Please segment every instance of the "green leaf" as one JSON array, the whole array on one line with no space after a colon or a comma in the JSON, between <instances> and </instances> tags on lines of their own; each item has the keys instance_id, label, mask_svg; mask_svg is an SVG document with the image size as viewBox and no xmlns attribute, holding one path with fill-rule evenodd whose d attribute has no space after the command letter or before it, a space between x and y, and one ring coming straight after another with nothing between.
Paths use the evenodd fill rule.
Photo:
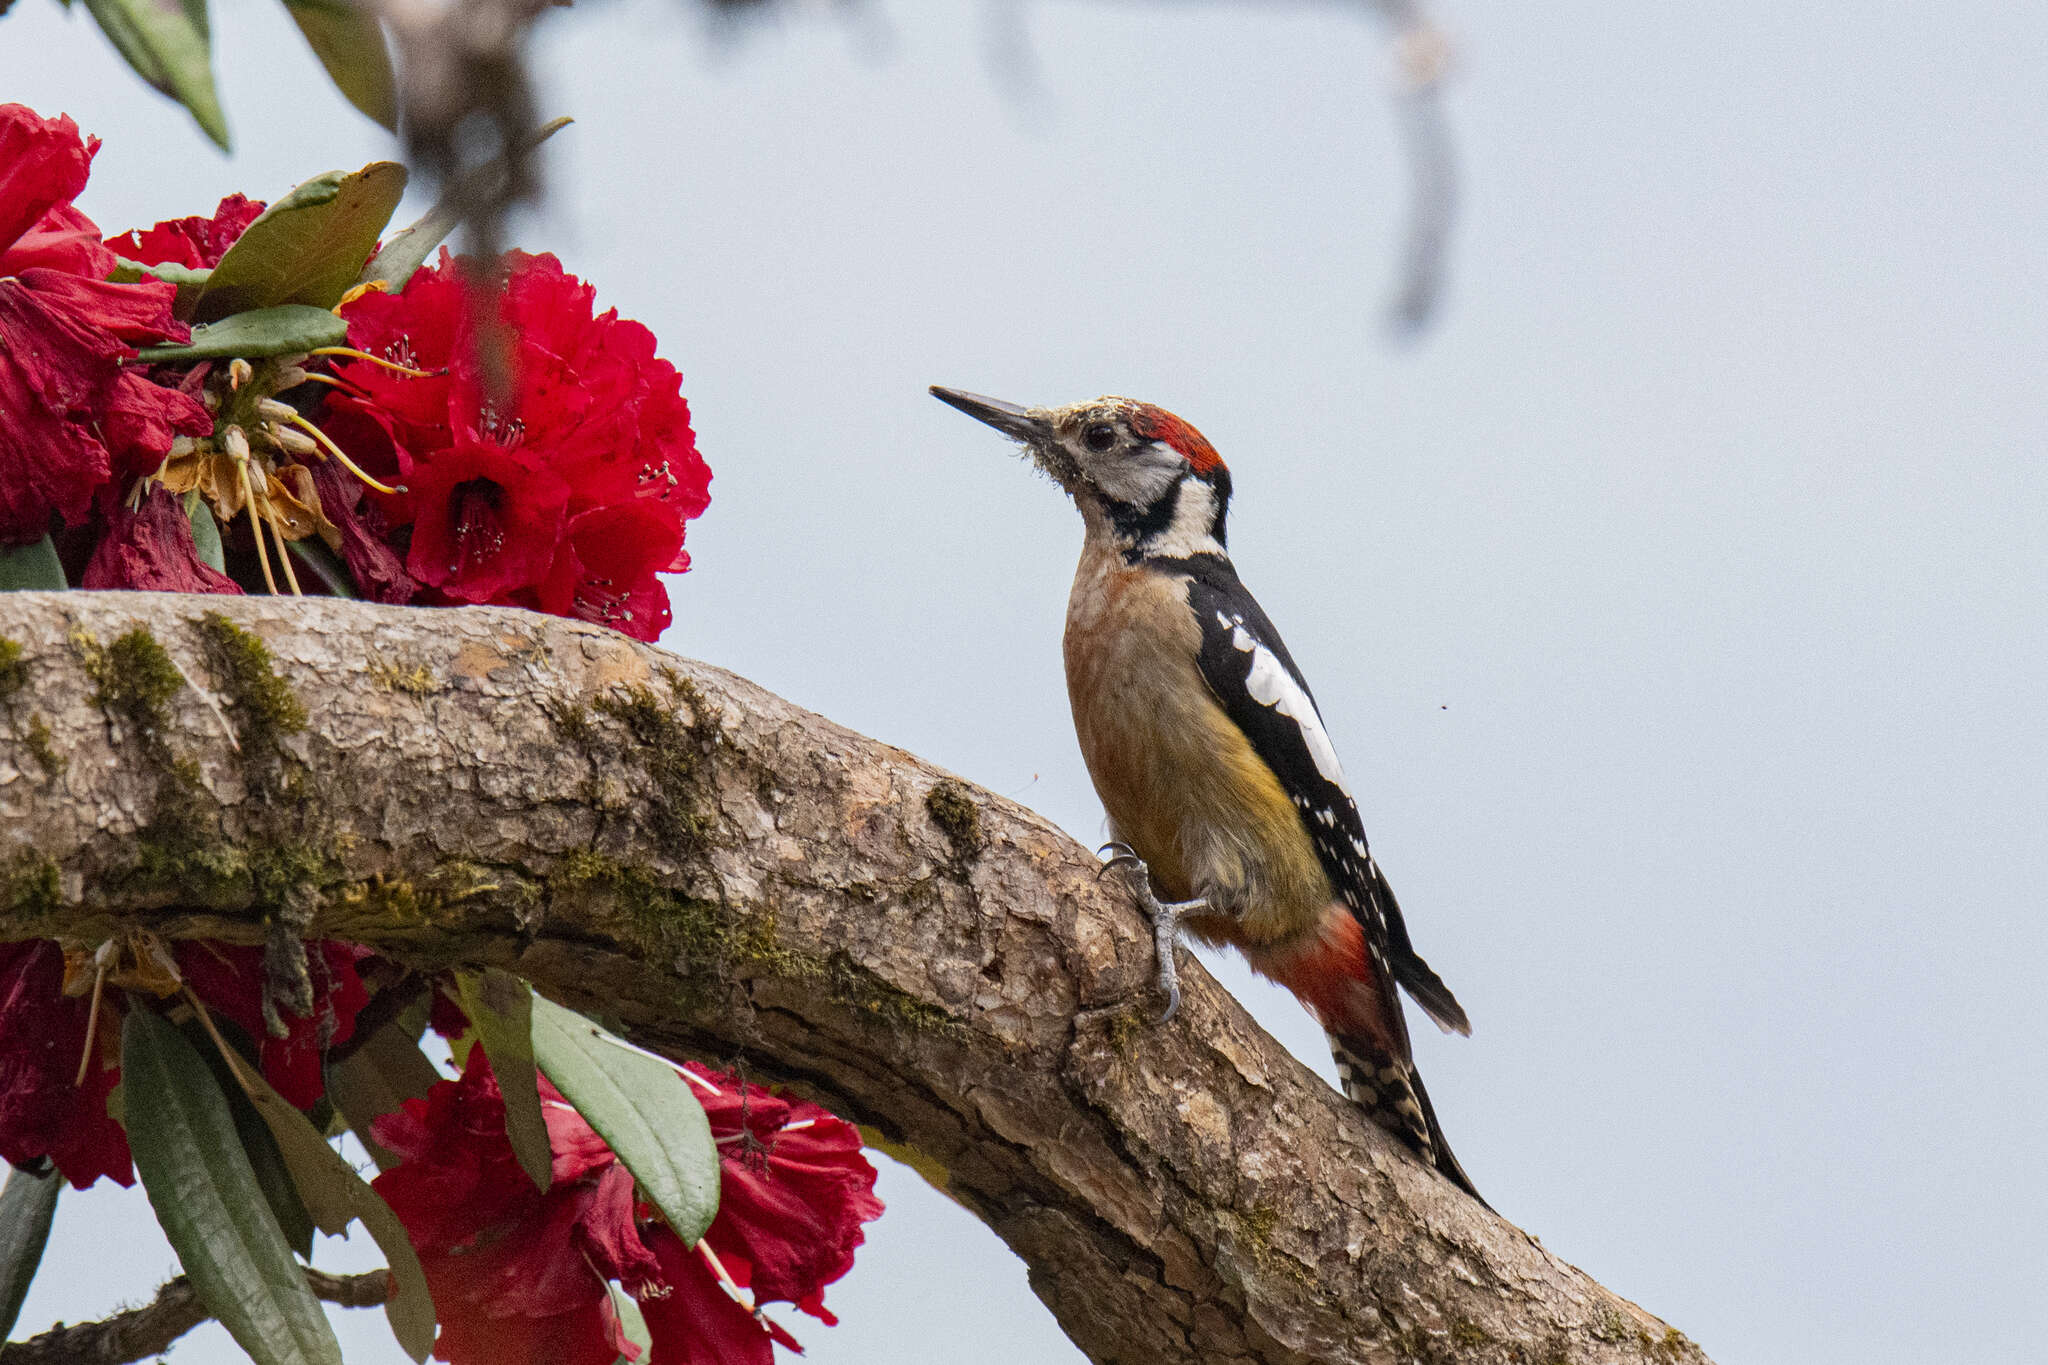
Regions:
<instances>
[{"instance_id":1,"label":"green leaf","mask_svg":"<svg viewBox=\"0 0 2048 1365\"><path fill-rule=\"evenodd\" d=\"M419 221L387 237L383 246L361 272L357 283L385 282L391 292L401 291L414 273L461 222L460 206L494 194L508 172L507 160L501 156L464 174ZM568 117L559 117L539 127L522 142L523 149L529 153L574 120Z\"/></svg>"},{"instance_id":2,"label":"green leaf","mask_svg":"<svg viewBox=\"0 0 2048 1365\"><path fill-rule=\"evenodd\" d=\"M8 1173L4 1190L0 1190L0 1342L11 1332L42 1258L64 1178L51 1166L39 1173L17 1166Z\"/></svg>"},{"instance_id":3,"label":"green leaf","mask_svg":"<svg viewBox=\"0 0 2048 1365\"><path fill-rule=\"evenodd\" d=\"M329 1095L381 1171L397 1164L398 1158L375 1142L371 1128L377 1118L397 1111L408 1098L424 1098L440 1076L412 1037L395 1021L384 1026L342 1060L329 1064L326 1074Z\"/></svg>"},{"instance_id":4,"label":"green leaf","mask_svg":"<svg viewBox=\"0 0 2048 1365\"><path fill-rule=\"evenodd\" d=\"M626 1340L639 1348L639 1359L650 1359L653 1346L651 1334L637 1300L622 1290L616 1282L608 1282L607 1287L614 1311L619 1319L621 1332ZM622 1353L616 1359L613 1365L633 1365Z\"/></svg>"},{"instance_id":5,"label":"green leaf","mask_svg":"<svg viewBox=\"0 0 2048 1365\"><path fill-rule=\"evenodd\" d=\"M188 108L200 128L224 151L231 149L211 67L210 32L203 0L187 0L181 4L164 4L157 0L85 0L87 8L114 46L143 80Z\"/></svg>"},{"instance_id":6,"label":"green leaf","mask_svg":"<svg viewBox=\"0 0 2048 1365\"><path fill-rule=\"evenodd\" d=\"M140 359L153 362L301 354L319 347L344 344L347 324L327 309L303 304L288 304L238 313L219 322L193 327L191 343L141 347Z\"/></svg>"},{"instance_id":7,"label":"green leaf","mask_svg":"<svg viewBox=\"0 0 2048 1365\"><path fill-rule=\"evenodd\" d=\"M609 1145L634 1177L640 1193L660 1211L686 1246L696 1243L717 1212L721 1162L700 1102L673 1064L634 1048L577 1013L534 994L531 1007L534 1051L540 1069Z\"/></svg>"},{"instance_id":8,"label":"green leaf","mask_svg":"<svg viewBox=\"0 0 2048 1365\"><path fill-rule=\"evenodd\" d=\"M248 1099L230 1088L234 1078L217 1076L254 1177L290 1248L310 1262L315 1221L287 1159L266 1119ZM201 1040L187 1039L196 1046L202 1046Z\"/></svg>"},{"instance_id":9,"label":"green leaf","mask_svg":"<svg viewBox=\"0 0 2048 1365\"><path fill-rule=\"evenodd\" d=\"M522 1168L543 1192L551 1184L551 1149L541 1109L536 1076L536 1032L532 1020L534 997L529 987L517 977L495 968L481 973L460 972L455 975L461 1007L481 1040L505 1101L507 1135Z\"/></svg>"},{"instance_id":10,"label":"green leaf","mask_svg":"<svg viewBox=\"0 0 2048 1365\"><path fill-rule=\"evenodd\" d=\"M69 585L51 539L47 534L41 540L28 545L0 546L0 591L31 590L64 590Z\"/></svg>"},{"instance_id":11,"label":"green leaf","mask_svg":"<svg viewBox=\"0 0 2048 1365\"><path fill-rule=\"evenodd\" d=\"M402 1224L386 1202L367 1184L304 1115L271 1087L257 1068L236 1057L236 1079L273 1139L310 1218L328 1236L344 1235L350 1223L359 1218L385 1254L397 1291L384 1307L397 1341L415 1361L424 1362L434 1343L436 1315L422 1266Z\"/></svg>"},{"instance_id":12,"label":"green leaf","mask_svg":"<svg viewBox=\"0 0 2048 1365\"><path fill-rule=\"evenodd\" d=\"M230 1109L206 1063L175 1027L149 1009L131 1008L124 1023L122 1065L128 1139L135 1164L161 1225L202 1301L258 1365L342 1365L340 1348L261 1192L235 1132Z\"/></svg>"},{"instance_id":13,"label":"green leaf","mask_svg":"<svg viewBox=\"0 0 2048 1365\"><path fill-rule=\"evenodd\" d=\"M391 132L397 133L397 107L394 75L382 29L366 7L343 0L284 0L287 9L341 93L360 111Z\"/></svg>"},{"instance_id":14,"label":"green leaf","mask_svg":"<svg viewBox=\"0 0 2048 1365\"><path fill-rule=\"evenodd\" d=\"M408 174L397 162L375 162L354 173L330 172L302 183L259 215L227 251L198 295L194 317L210 323L243 312L291 303L331 310L354 283L403 195Z\"/></svg>"},{"instance_id":15,"label":"green leaf","mask_svg":"<svg viewBox=\"0 0 2048 1365\"><path fill-rule=\"evenodd\" d=\"M131 283L146 279L154 279L174 284L176 289L172 312L179 320L189 322L199 293L211 275L211 268L195 268L169 262L150 264L135 261L116 255L114 267L108 278L115 283Z\"/></svg>"},{"instance_id":16,"label":"green leaf","mask_svg":"<svg viewBox=\"0 0 2048 1365\"><path fill-rule=\"evenodd\" d=\"M310 1260L314 1222L295 1185L279 1147L261 1114L239 1085L229 1062L206 1036L197 1018L185 1022L179 1029L209 1067L231 1113L236 1131L256 1181L290 1247L301 1257ZM248 1064L248 1035L232 1023L219 1025L231 1036L240 1060Z\"/></svg>"},{"instance_id":17,"label":"green leaf","mask_svg":"<svg viewBox=\"0 0 2048 1365\"><path fill-rule=\"evenodd\" d=\"M201 561L217 571L225 572L224 548L218 524L210 508L195 488L183 496L184 506L191 524L196 552Z\"/></svg>"},{"instance_id":18,"label":"green leaf","mask_svg":"<svg viewBox=\"0 0 2048 1365\"><path fill-rule=\"evenodd\" d=\"M299 561L314 573L333 596L346 599L356 599L359 595L343 561L322 541L313 536L287 543L290 550Z\"/></svg>"}]
</instances>

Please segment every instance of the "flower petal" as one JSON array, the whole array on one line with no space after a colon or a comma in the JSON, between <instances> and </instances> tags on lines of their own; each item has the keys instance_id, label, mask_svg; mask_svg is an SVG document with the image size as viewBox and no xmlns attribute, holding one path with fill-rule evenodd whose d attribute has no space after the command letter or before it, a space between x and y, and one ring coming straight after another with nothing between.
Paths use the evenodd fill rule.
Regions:
<instances>
[{"instance_id":1,"label":"flower petal","mask_svg":"<svg viewBox=\"0 0 2048 1365\"><path fill-rule=\"evenodd\" d=\"M525 455L486 442L466 441L423 462L409 475L407 501L414 529L406 567L413 577L460 601L487 602L541 582L553 563L563 529L568 487L563 481Z\"/></svg>"},{"instance_id":2,"label":"flower petal","mask_svg":"<svg viewBox=\"0 0 2048 1365\"><path fill-rule=\"evenodd\" d=\"M134 229L106 241L105 246L124 258L146 264L175 264L193 268L210 268L218 264L228 248L265 209L265 204L235 192L222 200L211 217L191 216L159 222L147 230Z\"/></svg>"},{"instance_id":3,"label":"flower petal","mask_svg":"<svg viewBox=\"0 0 2048 1365\"><path fill-rule=\"evenodd\" d=\"M63 996L63 952L56 943L44 939L0 944L0 1158L23 1164L47 1155L76 1188L84 1189L104 1175L127 1187L134 1179L125 1133L107 1112L107 1100L120 1075L101 1047L87 1066L84 1086L73 1085L84 1050L91 1005L89 999ZM99 1041L119 1036L103 1017Z\"/></svg>"},{"instance_id":4,"label":"flower petal","mask_svg":"<svg viewBox=\"0 0 2048 1365\"><path fill-rule=\"evenodd\" d=\"M768 1330L721 1286L699 1254L686 1248L674 1234L663 1228L649 1239L668 1291L664 1296L641 1295L639 1302L652 1342L651 1365L773 1365L773 1344Z\"/></svg>"},{"instance_id":5,"label":"flower petal","mask_svg":"<svg viewBox=\"0 0 2048 1365\"><path fill-rule=\"evenodd\" d=\"M45 119L21 104L0 104L0 275L16 274L21 267L11 248L54 208L68 207L86 183L99 139L82 139L75 121L66 115Z\"/></svg>"},{"instance_id":6,"label":"flower petal","mask_svg":"<svg viewBox=\"0 0 2048 1365\"><path fill-rule=\"evenodd\" d=\"M86 589L133 589L230 594L242 593L238 583L199 560L190 521L179 498L158 485L145 492L140 509L130 513L124 500L107 491L101 499L106 525L79 586Z\"/></svg>"}]
</instances>

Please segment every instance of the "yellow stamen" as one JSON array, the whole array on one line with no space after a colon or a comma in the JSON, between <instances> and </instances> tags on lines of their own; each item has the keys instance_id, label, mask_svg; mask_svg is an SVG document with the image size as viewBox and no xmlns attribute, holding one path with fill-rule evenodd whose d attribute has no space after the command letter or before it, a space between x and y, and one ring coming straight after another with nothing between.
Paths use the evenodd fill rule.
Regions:
<instances>
[{"instance_id":1,"label":"yellow stamen","mask_svg":"<svg viewBox=\"0 0 2048 1365\"><path fill-rule=\"evenodd\" d=\"M87 1030L78 1070L74 1082L74 1088L82 1086L86 1080L90 1060L92 1055L106 972L104 964L99 964L95 971Z\"/></svg>"},{"instance_id":2,"label":"yellow stamen","mask_svg":"<svg viewBox=\"0 0 2048 1365\"><path fill-rule=\"evenodd\" d=\"M368 362L410 377L437 377L447 374L446 368L435 371L423 371L352 347L323 347L312 350L309 354L317 356L342 357Z\"/></svg>"},{"instance_id":3,"label":"yellow stamen","mask_svg":"<svg viewBox=\"0 0 2048 1365\"><path fill-rule=\"evenodd\" d=\"M258 1098L256 1089L244 1071L245 1061L223 1038L213 1021L209 1010L189 985L183 985L182 990L200 1022L220 1052L234 1079L253 1102Z\"/></svg>"},{"instance_id":4,"label":"yellow stamen","mask_svg":"<svg viewBox=\"0 0 2048 1365\"><path fill-rule=\"evenodd\" d=\"M263 576L269 591L273 595L279 595L271 569L265 544L256 510L255 495L249 474L247 454L235 454L235 461L246 507L252 522L255 544Z\"/></svg>"},{"instance_id":5,"label":"yellow stamen","mask_svg":"<svg viewBox=\"0 0 2048 1365\"><path fill-rule=\"evenodd\" d=\"M301 416L294 414L290 419L293 425L302 429L316 440L352 474L373 490L388 495L396 495L407 491L401 486L389 486L370 476L350 459L346 453L321 430Z\"/></svg>"},{"instance_id":6,"label":"yellow stamen","mask_svg":"<svg viewBox=\"0 0 2048 1365\"><path fill-rule=\"evenodd\" d=\"M269 500L267 491L268 481L266 476L263 490L258 495L265 499L260 509L252 503L250 510L254 535L261 548L264 524L269 526L278 546L278 557L293 596L303 596L281 527L278 523L273 503Z\"/></svg>"},{"instance_id":7,"label":"yellow stamen","mask_svg":"<svg viewBox=\"0 0 2048 1365\"><path fill-rule=\"evenodd\" d=\"M282 533L282 529L272 513L268 520L277 543L278 555L293 596L304 596L296 575L295 570L286 540Z\"/></svg>"},{"instance_id":8,"label":"yellow stamen","mask_svg":"<svg viewBox=\"0 0 2048 1365\"><path fill-rule=\"evenodd\" d=\"M735 1300L745 1304L744 1291L738 1285L715 1252L706 1242L700 1239L693 1247L708 1264L715 1276L727 1291Z\"/></svg>"},{"instance_id":9,"label":"yellow stamen","mask_svg":"<svg viewBox=\"0 0 2048 1365\"><path fill-rule=\"evenodd\" d=\"M332 310L338 315L341 309L367 294L372 292L385 293L389 292L389 281L378 279L354 286L347 290Z\"/></svg>"},{"instance_id":10,"label":"yellow stamen","mask_svg":"<svg viewBox=\"0 0 2048 1365\"><path fill-rule=\"evenodd\" d=\"M707 1263L726 1292L756 1320L766 1331L770 1320L764 1309L747 1294L735 1281L720 1259L707 1242L700 1239L692 1249L698 1252Z\"/></svg>"}]
</instances>

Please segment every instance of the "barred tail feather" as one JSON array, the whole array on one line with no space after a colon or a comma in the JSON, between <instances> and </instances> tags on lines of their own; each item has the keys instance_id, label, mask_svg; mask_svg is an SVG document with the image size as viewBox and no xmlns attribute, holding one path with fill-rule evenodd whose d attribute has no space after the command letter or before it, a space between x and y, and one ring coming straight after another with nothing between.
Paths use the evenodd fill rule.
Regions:
<instances>
[{"instance_id":1,"label":"barred tail feather","mask_svg":"<svg viewBox=\"0 0 2048 1365\"><path fill-rule=\"evenodd\" d=\"M1409 1037L1397 993L1397 971L1380 945L1368 938L1358 917L1341 901L1333 903L1313 932L1282 947L1247 947L1246 956L1252 968L1289 989L1319 1018L1329 1038L1344 1093L1381 1126L1475 1198L1480 1198L1449 1148L1410 1055Z\"/></svg>"},{"instance_id":2,"label":"barred tail feather","mask_svg":"<svg viewBox=\"0 0 2048 1365\"><path fill-rule=\"evenodd\" d=\"M1387 1053L1368 1041L1327 1032L1343 1093L1366 1112L1374 1123L1393 1134L1425 1161L1484 1205L1485 1203L1448 1145L1419 1074L1412 1063Z\"/></svg>"}]
</instances>

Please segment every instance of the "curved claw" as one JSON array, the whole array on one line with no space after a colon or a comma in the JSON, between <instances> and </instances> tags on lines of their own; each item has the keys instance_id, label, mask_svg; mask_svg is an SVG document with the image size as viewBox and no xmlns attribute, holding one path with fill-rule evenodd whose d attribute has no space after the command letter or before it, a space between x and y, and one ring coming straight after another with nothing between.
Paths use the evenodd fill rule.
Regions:
<instances>
[{"instance_id":1,"label":"curved claw","mask_svg":"<svg viewBox=\"0 0 2048 1365\"><path fill-rule=\"evenodd\" d=\"M1134 895L1140 909L1152 923L1157 966L1156 987L1166 996L1166 1006L1156 1022L1163 1025L1176 1017L1181 1001L1176 955L1179 926L1184 915L1208 909L1207 902L1198 898L1183 902L1162 903L1152 889L1149 868L1130 845L1113 841L1098 848L1098 853L1115 852L1098 868L1098 879L1112 868L1125 865L1135 869L1132 879Z\"/></svg>"},{"instance_id":2,"label":"curved claw","mask_svg":"<svg viewBox=\"0 0 2048 1365\"><path fill-rule=\"evenodd\" d=\"M1112 856L1102 863L1098 869L1097 880L1114 868L1125 865L1143 868L1144 864L1132 847L1116 840L1100 846L1097 850L1098 855L1113 852Z\"/></svg>"}]
</instances>

